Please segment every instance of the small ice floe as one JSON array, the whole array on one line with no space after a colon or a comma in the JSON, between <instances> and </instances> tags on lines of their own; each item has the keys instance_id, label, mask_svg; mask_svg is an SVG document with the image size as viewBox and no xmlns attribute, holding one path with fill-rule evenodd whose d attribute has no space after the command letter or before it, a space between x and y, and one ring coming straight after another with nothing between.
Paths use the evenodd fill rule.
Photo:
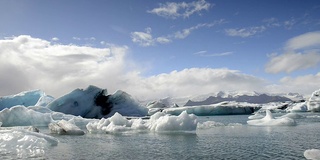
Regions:
<instances>
[{"instance_id":1,"label":"small ice floe","mask_svg":"<svg viewBox=\"0 0 320 160\"><path fill-rule=\"evenodd\" d=\"M320 160L320 150L318 149L309 149L304 152L304 157L309 160Z\"/></svg>"},{"instance_id":2,"label":"small ice floe","mask_svg":"<svg viewBox=\"0 0 320 160\"><path fill-rule=\"evenodd\" d=\"M296 122L291 118L286 117L275 119L272 114L269 110L266 110L266 116L264 118L260 119L250 120L246 122L250 125L261 126L292 126L296 125Z\"/></svg>"},{"instance_id":3,"label":"small ice floe","mask_svg":"<svg viewBox=\"0 0 320 160\"><path fill-rule=\"evenodd\" d=\"M65 120L61 120L57 123L50 123L49 126L48 126L52 134L53 133L61 135L83 135L85 134L84 131L83 131L77 126L76 125L69 122Z\"/></svg>"}]
</instances>

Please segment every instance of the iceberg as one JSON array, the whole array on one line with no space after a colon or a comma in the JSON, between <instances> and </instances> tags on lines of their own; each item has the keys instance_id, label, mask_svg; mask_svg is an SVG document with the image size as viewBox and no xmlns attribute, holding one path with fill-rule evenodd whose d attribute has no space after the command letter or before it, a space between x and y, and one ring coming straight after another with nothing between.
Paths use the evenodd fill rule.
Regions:
<instances>
[{"instance_id":1,"label":"iceberg","mask_svg":"<svg viewBox=\"0 0 320 160\"><path fill-rule=\"evenodd\" d=\"M53 97L49 96L46 95L43 91L39 90L33 90L31 91L26 91L19 93L15 95L11 95L2 97L0 97L0 110L4 109L5 108L9 108L17 105L30 106L35 106L36 104L41 105L45 105L45 101L47 102L53 99Z\"/></svg>"},{"instance_id":2,"label":"iceberg","mask_svg":"<svg viewBox=\"0 0 320 160\"><path fill-rule=\"evenodd\" d=\"M264 118L260 119L256 119L247 121L247 122L249 125L262 126L292 126L296 125L296 122L292 119L287 117L283 117L281 118L275 119L272 114L269 110L266 110L266 116Z\"/></svg>"},{"instance_id":3,"label":"iceberg","mask_svg":"<svg viewBox=\"0 0 320 160\"><path fill-rule=\"evenodd\" d=\"M116 112L112 117L106 118L108 119L103 118L97 121L89 122L86 126L87 130L91 133L113 133L129 131L147 131L162 132L183 131L181 132L188 131L192 131L196 130L197 124L197 120L194 114L189 115L185 112L183 112L178 116L167 115L167 114L161 112L157 112L157 113L151 116L149 120L142 120L141 118L128 120L120 114Z\"/></svg>"},{"instance_id":4,"label":"iceberg","mask_svg":"<svg viewBox=\"0 0 320 160\"><path fill-rule=\"evenodd\" d=\"M211 105L191 106L182 107L170 108L166 108L162 111L165 113L174 115L178 115L185 111L189 114L194 114L198 116L202 116L221 115L232 115L247 114L251 114L256 110L254 109L259 108L258 105L244 102L222 102L220 103Z\"/></svg>"},{"instance_id":5,"label":"iceberg","mask_svg":"<svg viewBox=\"0 0 320 160\"><path fill-rule=\"evenodd\" d=\"M48 108L53 111L60 112L67 114L71 114L76 116L80 116L86 118L97 118L110 117L117 112L121 113L122 115L129 116L146 116L148 111L147 112L147 108L140 106L130 95L125 92L119 90L115 92L115 93L111 95L107 95L107 90L99 88L95 86L90 85L89 87L84 90L82 89L76 89L69 93L61 97L56 99L47 105Z\"/></svg>"},{"instance_id":6,"label":"iceberg","mask_svg":"<svg viewBox=\"0 0 320 160\"><path fill-rule=\"evenodd\" d=\"M309 160L319 160L320 158L320 150L318 149L309 149L304 152L304 157Z\"/></svg>"},{"instance_id":7,"label":"iceberg","mask_svg":"<svg viewBox=\"0 0 320 160\"><path fill-rule=\"evenodd\" d=\"M68 135L83 135L85 134L84 131L82 131L79 127L72 123L68 121L64 120L60 120L59 122L55 123L50 123L48 127L52 134L53 133L61 135L65 134Z\"/></svg>"},{"instance_id":8,"label":"iceberg","mask_svg":"<svg viewBox=\"0 0 320 160\"><path fill-rule=\"evenodd\" d=\"M52 117L50 113L41 113L28 108L24 106L13 106L15 107L7 108L6 108L1 111L0 112L0 121L4 127L15 126L31 126L29 125L38 126L46 126L53 121Z\"/></svg>"},{"instance_id":9,"label":"iceberg","mask_svg":"<svg viewBox=\"0 0 320 160\"><path fill-rule=\"evenodd\" d=\"M316 112L320 112L320 89L315 91L314 91L309 99L307 104L308 110L309 111Z\"/></svg>"},{"instance_id":10,"label":"iceberg","mask_svg":"<svg viewBox=\"0 0 320 160\"><path fill-rule=\"evenodd\" d=\"M42 157L45 155L45 151L49 149L50 146L55 146L58 144L58 140L55 138L51 136L40 133L32 132L25 130L18 130L14 129L8 130L2 130L4 129L0 130L0 146L1 157L5 159L7 158L14 159L16 159L12 157L15 157L19 159L26 159L33 158Z\"/></svg>"}]
</instances>

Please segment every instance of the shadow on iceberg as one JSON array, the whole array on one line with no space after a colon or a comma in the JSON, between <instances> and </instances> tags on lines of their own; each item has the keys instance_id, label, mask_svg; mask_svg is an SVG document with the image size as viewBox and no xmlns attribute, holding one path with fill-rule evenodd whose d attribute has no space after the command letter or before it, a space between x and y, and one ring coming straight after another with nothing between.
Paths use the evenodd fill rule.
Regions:
<instances>
[{"instance_id":1,"label":"shadow on iceberg","mask_svg":"<svg viewBox=\"0 0 320 160\"><path fill-rule=\"evenodd\" d=\"M110 117L117 112L124 116L146 116L148 112L148 109L142 106L138 103L127 93L123 91L119 90L112 94L108 95L107 90L99 88L95 86L90 85L85 89L76 89L68 93L61 97L56 99L47 105L48 108L53 111L60 112L77 116L80 116L86 118L97 118Z\"/></svg>"}]
</instances>

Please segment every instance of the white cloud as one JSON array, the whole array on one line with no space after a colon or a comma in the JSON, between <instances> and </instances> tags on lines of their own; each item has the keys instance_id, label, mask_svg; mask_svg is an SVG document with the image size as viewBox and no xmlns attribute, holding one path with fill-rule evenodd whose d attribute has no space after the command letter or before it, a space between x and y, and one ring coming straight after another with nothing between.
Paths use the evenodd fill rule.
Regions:
<instances>
[{"instance_id":1,"label":"white cloud","mask_svg":"<svg viewBox=\"0 0 320 160\"><path fill-rule=\"evenodd\" d=\"M153 98L168 96L179 96L177 97L191 96L218 91L224 90L260 90L265 83L265 81L259 78L239 72L241 71L231 70L223 68L222 69L200 68L190 68L179 71L173 71L169 73L165 73L153 76L146 78L140 78L139 80L135 80L129 81L132 83L130 89L134 91L139 95L144 95L153 96Z\"/></svg>"},{"instance_id":2,"label":"white cloud","mask_svg":"<svg viewBox=\"0 0 320 160\"><path fill-rule=\"evenodd\" d=\"M145 32L132 32L131 35L132 41L135 43L137 43L142 46L150 46L154 45L154 40L151 34L151 28L147 28L146 27Z\"/></svg>"},{"instance_id":3,"label":"white cloud","mask_svg":"<svg viewBox=\"0 0 320 160\"><path fill-rule=\"evenodd\" d=\"M226 34L229 36L235 36L242 37L244 38L249 37L262 32L266 30L266 27L262 26L255 26L257 27L252 27L236 29L225 29Z\"/></svg>"},{"instance_id":4,"label":"white cloud","mask_svg":"<svg viewBox=\"0 0 320 160\"><path fill-rule=\"evenodd\" d=\"M116 85L117 81L121 80L120 75L125 74L126 66L125 58L127 47L95 48L82 46L53 44L45 40L23 35L10 39L0 40L0 74L2 75L0 78L0 95L19 92L20 91L39 88L49 92L49 94L60 95L78 87L84 87L89 84L93 84L108 88L115 89L112 85Z\"/></svg>"},{"instance_id":5,"label":"white cloud","mask_svg":"<svg viewBox=\"0 0 320 160\"><path fill-rule=\"evenodd\" d=\"M33 89L42 89L48 94L58 97L76 88L84 88L91 84L107 89L111 93L118 89L126 91L130 94L142 100L146 99L161 98L168 96L180 97L189 96L214 92L222 90L230 90L265 91L266 81L260 78L237 71L224 68L217 69L207 68L190 68L179 71L175 71L147 77L141 76L141 70L137 69L137 64L126 57L129 48L125 46L116 46L112 45L107 48L97 48L84 46L53 44L45 40L23 35L17 37L7 38L0 41L0 95L7 95L17 93L21 91ZM281 80L284 86L278 86L281 90L286 86L286 90L295 89L295 85L304 83L311 87L316 87L319 83L319 77L320 73L314 76L309 76L293 79L285 78Z\"/></svg>"},{"instance_id":6,"label":"white cloud","mask_svg":"<svg viewBox=\"0 0 320 160\"><path fill-rule=\"evenodd\" d=\"M285 48L288 50L292 50L303 49L310 47L316 47L320 48L320 32L318 31L316 32L311 32L300 35L289 40L288 41Z\"/></svg>"},{"instance_id":7,"label":"white cloud","mask_svg":"<svg viewBox=\"0 0 320 160\"><path fill-rule=\"evenodd\" d=\"M215 53L209 53L206 51L200 51L193 54L196 55L204 57L213 57L226 56L234 54L232 53L234 52L229 52Z\"/></svg>"},{"instance_id":8,"label":"white cloud","mask_svg":"<svg viewBox=\"0 0 320 160\"><path fill-rule=\"evenodd\" d=\"M320 63L320 54L317 52L313 52L303 53L305 54L299 53L290 52L288 53L287 53L272 57L270 61L266 64L266 72L271 73L287 72L288 73L298 70L302 69L306 69L318 65L316 64Z\"/></svg>"},{"instance_id":9,"label":"white cloud","mask_svg":"<svg viewBox=\"0 0 320 160\"><path fill-rule=\"evenodd\" d=\"M55 41L59 41L59 38L55 37L54 37L50 40Z\"/></svg>"},{"instance_id":10,"label":"white cloud","mask_svg":"<svg viewBox=\"0 0 320 160\"><path fill-rule=\"evenodd\" d=\"M320 62L320 32L308 32L310 33L303 34L288 40L286 44L284 54L277 55L271 56L269 62L266 64L265 71L269 73L276 73L285 72L289 73L298 70L305 69L317 66Z\"/></svg>"},{"instance_id":11,"label":"white cloud","mask_svg":"<svg viewBox=\"0 0 320 160\"><path fill-rule=\"evenodd\" d=\"M54 96L60 96L76 88L84 88L91 84L96 85L103 88L107 88L110 93L120 88L138 98L162 98L166 96L186 96L200 94L222 90L259 90L264 83L262 79L233 70L225 69L195 68L185 69L181 71L174 71L148 77L144 77L140 75L141 70L137 69L135 63L125 57L128 49L126 46L115 46L107 48L96 48L92 47L71 45L53 44L45 40L23 35L0 41L0 95L7 95L17 93L21 91L33 89L41 89Z\"/></svg>"},{"instance_id":12,"label":"white cloud","mask_svg":"<svg viewBox=\"0 0 320 160\"><path fill-rule=\"evenodd\" d=\"M187 18L192 15L196 13L201 14L199 13L203 10L209 10L210 7L214 5L207 2L204 0L198 0L189 3L183 2L178 3L172 2L168 2L164 4L160 4L160 7L152 9L152 10L146 12L151 13L152 13L162 17L175 19L179 17Z\"/></svg>"},{"instance_id":13,"label":"white cloud","mask_svg":"<svg viewBox=\"0 0 320 160\"><path fill-rule=\"evenodd\" d=\"M133 32L131 33L131 37L133 42L145 47L150 46L152 46L158 43L163 44L172 42L175 39L183 39L189 36L192 32L192 31L205 27L210 28L216 25L220 25L226 22L225 21L224 19L220 19L222 20L215 21L212 23L204 23L198 24L189 28L184 29L176 32L172 34L170 34L166 36L162 36L155 38L154 39L151 33L152 29L150 27L145 29L145 32Z\"/></svg>"},{"instance_id":14,"label":"white cloud","mask_svg":"<svg viewBox=\"0 0 320 160\"><path fill-rule=\"evenodd\" d=\"M276 85L271 85L266 87L268 92L274 92L278 93L281 92L285 93L294 92L306 95L311 95L312 92L320 88L320 72L318 73L312 76L312 74L300 76L294 78L292 77L284 77L280 80L280 84Z\"/></svg>"}]
</instances>

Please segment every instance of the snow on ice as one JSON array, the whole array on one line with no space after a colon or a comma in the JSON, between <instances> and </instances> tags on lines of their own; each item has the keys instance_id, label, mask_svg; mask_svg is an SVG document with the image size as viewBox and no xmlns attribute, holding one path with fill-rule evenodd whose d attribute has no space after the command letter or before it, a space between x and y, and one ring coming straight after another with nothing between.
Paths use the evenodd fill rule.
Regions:
<instances>
[{"instance_id":1,"label":"snow on ice","mask_svg":"<svg viewBox=\"0 0 320 160\"><path fill-rule=\"evenodd\" d=\"M179 116L169 115L161 112L157 112L157 113L151 116L149 120L135 119L128 120L124 117L117 113L111 117L106 119L102 118L101 120L95 122L91 122L87 124L87 130L91 133L111 133L127 131L133 130L142 131L148 130L157 132L188 131L195 131L197 126L197 120L196 116L192 114L188 115L186 112L182 112Z\"/></svg>"}]
</instances>

